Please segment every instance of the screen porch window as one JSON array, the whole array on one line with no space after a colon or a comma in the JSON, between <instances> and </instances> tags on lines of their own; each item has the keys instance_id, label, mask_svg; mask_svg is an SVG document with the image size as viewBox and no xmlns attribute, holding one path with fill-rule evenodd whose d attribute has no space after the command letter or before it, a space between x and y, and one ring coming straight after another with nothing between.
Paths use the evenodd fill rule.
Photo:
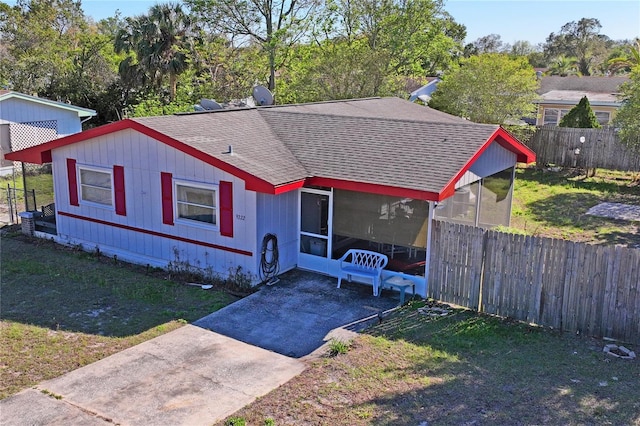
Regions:
<instances>
[{"instance_id":1,"label":"screen porch window","mask_svg":"<svg viewBox=\"0 0 640 426\"><path fill-rule=\"evenodd\" d=\"M190 184L180 183L176 183L175 188L176 198L176 215L178 219L200 222L207 224L216 225L218 221L217 214L216 188L207 186L195 186Z\"/></svg>"},{"instance_id":2,"label":"screen porch window","mask_svg":"<svg viewBox=\"0 0 640 426\"><path fill-rule=\"evenodd\" d=\"M92 203L107 206L113 206L112 176L112 172L108 170L92 168L79 167L79 180L81 200L84 202Z\"/></svg>"}]
</instances>

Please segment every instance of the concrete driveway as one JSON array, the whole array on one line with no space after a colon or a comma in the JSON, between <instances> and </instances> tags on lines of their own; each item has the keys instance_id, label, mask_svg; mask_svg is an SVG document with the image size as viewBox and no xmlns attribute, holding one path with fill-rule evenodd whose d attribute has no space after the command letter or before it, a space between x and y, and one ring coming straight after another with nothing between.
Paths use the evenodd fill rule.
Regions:
<instances>
[{"instance_id":1,"label":"concrete driveway","mask_svg":"<svg viewBox=\"0 0 640 426\"><path fill-rule=\"evenodd\" d=\"M196 322L126 350L0 401L0 425L100 425L111 424L134 425L209 425L226 417L299 374L306 368L302 356L316 356L325 352L322 346L331 336L345 337L377 319L377 314L396 305L398 300L385 297L373 298L370 286L344 283L342 289L335 289L335 280L309 273L294 271L284 275L279 283L261 290Z\"/></svg>"},{"instance_id":2,"label":"concrete driveway","mask_svg":"<svg viewBox=\"0 0 640 426\"><path fill-rule=\"evenodd\" d=\"M309 355L316 351L332 337L345 338L351 337L349 332L355 332L377 321L377 314L395 307L398 303L397 293L385 290L384 297L372 297L372 286L353 283L343 282L340 289L336 288L337 280L317 274L296 270L281 276L280 281L272 286L265 286L258 292L209 315L195 322L194 324L237 340L291 357L298 358Z\"/></svg>"}]
</instances>

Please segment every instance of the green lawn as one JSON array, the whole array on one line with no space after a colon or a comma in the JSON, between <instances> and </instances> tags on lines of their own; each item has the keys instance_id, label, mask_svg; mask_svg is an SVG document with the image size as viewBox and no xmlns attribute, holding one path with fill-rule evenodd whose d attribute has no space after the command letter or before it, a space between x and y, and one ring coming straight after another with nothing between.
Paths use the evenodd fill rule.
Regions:
<instances>
[{"instance_id":1,"label":"green lawn","mask_svg":"<svg viewBox=\"0 0 640 426\"><path fill-rule=\"evenodd\" d=\"M610 358L602 352L603 341L562 334L463 310L454 310L446 317L431 317L419 311L425 302L413 302L361 335L357 337L346 354L316 360L299 376L236 413L221 424L276 425L459 425L640 425L640 400L637 395L640 384L640 362Z\"/></svg>"},{"instance_id":2,"label":"green lawn","mask_svg":"<svg viewBox=\"0 0 640 426\"><path fill-rule=\"evenodd\" d=\"M26 183L28 195L29 209L33 210L33 197L31 191L35 191L35 209L38 210L44 205L54 202L53 179L51 173L40 173L36 174L29 174L26 178ZM7 204L6 193L7 185L16 189L18 208L19 211L25 211L25 206L24 202L25 194L24 189L25 187L22 175L17 175L15 179L11 176L4 176L0 177L0 188L2 188L1 194L3 198L0 200L0 204Z\"/></svg>"},{"instance_id":3,"label":"green lawn","mask_svg":"<svg viewBox=\"0 0 640 426\"><path fill-rule=\"evenodd\" d=\"M1 277L0 298L0 360L2 367L0 379L0 399L24 388L87 364L193 321L221 308L237 299L221 289L204 290L169 279L168 273L122 263L109 258L64 247L45 240L29 239L19 234L10 235L2 233L0 244Z\"/></svg>"},{"instance_id":4,"label":"green lawn","mask_svg":"<svg viewBox=\"0 0 640 426\"><path fill-rule=\"evenodd\" d=\"M511 230L528 234L600 244L621 244L635 246L640 246L640 222L635 222L603 218L585 215L590 208L602 202L612 202L625 203L640 206L640 182L633 179L639 175L598 169L597 176L590 178L573 175L571 170L556 172L538 170L531 168L518 168L516 176L511 225Z\"/></svg>"}]
</instances>

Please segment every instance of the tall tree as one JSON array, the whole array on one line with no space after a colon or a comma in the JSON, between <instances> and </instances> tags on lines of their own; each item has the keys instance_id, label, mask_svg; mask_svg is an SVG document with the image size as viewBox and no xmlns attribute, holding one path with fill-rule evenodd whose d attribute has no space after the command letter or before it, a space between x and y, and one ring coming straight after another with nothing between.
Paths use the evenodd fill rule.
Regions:
<instances>
[{"instance_id":1,"label":"tall tree","mask_svg":"<svg viewBox=\"0 0 640 426\"><path fill-rule=\"evenodd\" d=\"M620 97L623 102L622 106L618 111L614 120L614 126L618 128L621 141L628 146L640 151L640 120L637 118L640 117L640 65L633 67L630 76L630 80L622 85L620 89Z\"/></svg>"},{"instance_id":2,"label":"tall tree","mask_svg":"<svg viewBox=\"0 0 640 426\"><path fill-rule=\"evenodd\" d=\"M640 38L636 38L631 44L625 46L624 52L611 58L607 62L607 69L611 74L615 74L621 71L629 72L634 66L640 65Z\"/></svg>"},{"instance_id":3,"label":"tall tree","mask_svg":"<svg viewBox=\"0 0 640 426\"><path fill-rule=\"evenodd\" d=\"M575 107L572 108L561 120L558 127L581 128L599 128L601 127L593 110L590 105L588 98L584 96Z\"/></svg>"},{"instance_id":4,"label":"tall tree","mask_svg":"<svg viewBox=\"0 0 640 426\"><path fill-rule=\"evenodd\" d=\"M54 98L61 97L60 88L69 71L73 66L76 51L81 44L80 36L88 29L79 1L67 0L19 0L12 9L6 5L2 8L0 23L0 35L3 45L7 45L2 68L6 70L8 83L13 89L32 94Z\"/></svg>"},{"instance_id":5,"label":"tall tree","mask_svg":"<svg viewBox=\"0 0 640 426\"><path fill-rule=\"evenodd\" d=\"M575 57L578 61L578 69L581 75L587 76L591 75L593 69L596 65L596 59L604 53L610 40L607 36L599 34L600 30L602 26L599 20L594 18L582 18L577 22L573 21L563 25L558 33L552 33L548 36L544 45L544 52L548 59L560 56Z\"/></svg>"},{"instance_id":6,"label":"tall tree","mask_svg":"<svg viewBox=\"0 0 640 426\"><path fill-rule=\"evenodd\" d=\"M126 27L120 30L115 39L115 51L135 54L135 63L130 56L122 62L120 68L121 74L125 75L136 70L143 76L143 81L148 81L156 88L161 88L166 75L169 79L169 100L172 101L175 97L177 89L177 77L189 68L189 55L193 50L195 39L195 24L189 15L185 13L179 4L166 3L153 5L147 14L126 19Z\"/></svg>"},{"instance_id":7,"label":"tall tree","mask_svg":"<svg viewBox=\"0 0 640 426\"><path fill-rule=\"evenodd\" d=\"M106 117L100 105L112 107L115 103L99 101L106 95L110 96L114 91L110 89L117 79L116 68L112 60L113 53L111 49L112 39L100 26L85 18L79 1L67 0L21 0L13 7L0 3L0 84L14 90L51 99L71 102L76 105L96 109L101 116L88 124L93 124Z\"/></svg>"},{"instance_id":8,"label":"tall tree","mask_svg":"<svg viewBox=\"0 0 640 426\"><path fill-rule=\"evenodd\" d=\"M311 22L310 18L318 6L318 0L253 0L249 1L239 0L184 0L201 20L208 23L215 31L227 35L234 41L258 43L267 53L269 68L268 86L270 90L274 91L276 87L276 71L285 61L288 49L306 35Z\"/></svg>"},{"instance_id":9,"label":"tall tree","mask_svg":"<svg viewBox=\"0 0 640 426\"><path fill-rule=\"evenodd\" d=\"M578 61L576 57L571 57L559 56L552 61L547 72L550 75L559 76L564 77L572 75L579 75L578 66Z\"/></svg>"},{"instance_id":10,"label":"tall tree","mask_svg":"<svg viewBox=\"0 0 640 426\"><path fill-rule=\"evenodd\" d=\"M472 43L475 47L477 54L490 53L498 53L503 51L504 44L501 39L501 36L497 34L490 34L485 36L484 36L477 39Z\"/></svg>"},{"instance_id":11,"label":"tall tree","mask_svg":"<svg viewBox=\"0 0 640 426\"><path fill-rule=\"evenodd\" d=\"M536 91L538 84L534 70L524 57L511 58L504 54L485 54L461 60L460 67L444 75L429 104L431 107L481 123L503 124L532 115L535 110L533 102L536 97Z\"/></svg>"}]
</instances>

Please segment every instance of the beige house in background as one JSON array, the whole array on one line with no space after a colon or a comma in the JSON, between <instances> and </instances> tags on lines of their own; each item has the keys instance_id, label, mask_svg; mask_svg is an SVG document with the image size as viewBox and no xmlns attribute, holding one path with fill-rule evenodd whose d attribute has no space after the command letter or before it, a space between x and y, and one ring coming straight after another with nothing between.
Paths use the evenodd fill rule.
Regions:
<instances>
[{"instance_id":1,"label":"beige house in background","mask_svg":"<svg viewBox=\"0 0 640 426\"><path fill-rule=\"evenodd\" d=\"M615 117L617 110L622 104L618 97L620 86L629 79L626 77L581 77L573 76L567 77L549 76L541 78L538 93L541 97L535 102L538 107L536 125L558 125L563 116L579 103L580 99L586 96L599 122L602 126L610 125Z\"/></svg>"}]
</instances>

